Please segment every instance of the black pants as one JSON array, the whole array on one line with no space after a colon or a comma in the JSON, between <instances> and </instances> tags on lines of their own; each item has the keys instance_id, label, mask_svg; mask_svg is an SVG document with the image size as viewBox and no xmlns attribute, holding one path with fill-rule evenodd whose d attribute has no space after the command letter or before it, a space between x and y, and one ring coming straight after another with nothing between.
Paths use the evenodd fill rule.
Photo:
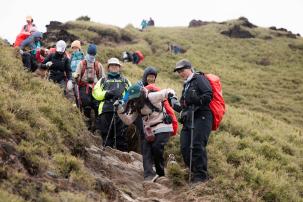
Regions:
<instances>
[{"instance_id":1,"label":"black pants","mask_svg":"<svg viewBox=\"0 0 303 202\"><path fill-rule=\"evenodd\" d=\"M88 129L90 130L94 130L95 122L95 117L99 116L98 115L98 101L93 98L92 95L92 89L88 87L88 88L85 86L81 86L80 88L79 86L79 91L81 102L81 107L86 118L87 116L88 120L88 123L87 121ZM92 117L92 110L94 114L94 117Z\"/></svg>"},{"instance_id":2,"label":"black pants","mask_svg":"<svg viewBox=\"0 0 303 202\"><path fill-rule=\"evenodd\" d=\"M211 111L201 111L203 112L196 113L194 119L194 130L192 158L192 164L193 180L204 180L208 178L207 167L207 153L206 148L211 130L212 124L212 119L213 119ZM191 122L190 118L189 121L185 122L181 131L180 139L181 147L181 152L185 163L189 168L190 164L190 149L191 135L191 131L190 126Z\"/></svg>"},{"instance_id":3,"label":"black pants","mask_svg":"<svg viewBox=\"0 0 303 202\"><path fill-rule=\"evenodd\" d=\"M103 141L103 143L106 146L114 147L116 143L116 148L121 151L128 151L127 137L126 136L124 129L125 129L124 125L122 121L118 116L119 115L115 115L114 120L115 120L112 124L111 128L109 128L110 124L113 119L114 112L105 112L98 116L96 128L100 130ZM109 130L109 134L107 138L107 136ZM114 132L114 128L116 129Z\"/></svg>"},{"instance_id":4,"label":"black pants","mask_svg":"<svg viewBox=\"0 0 303 202\"><path fill-rule=\"evenodd\" d=\"M141 149L143 158L144 178L155 176L155 174L158 174L159 176L163 176L165 175L164 168L164 147L167 143L169 139L170 135L170 133L158 133L157 135L156 133L155 141L151 143L146 141L145 138L141 139ZM155 165L156 171L156 173L153 169L153 165Z\"/></svg>"},{"instance_id":5,"label":"black pants","mask_svg":"<svg viewBox=\"0 0 303 202\"><path fill-rule=\"evenodd\" d=\"M38 65L37 67L37 63L35 57L31 54L27 52L24 52L22 55L22 61L24 66L29 70L33 72L37 69Z\"/></svg>"}]
</instances>

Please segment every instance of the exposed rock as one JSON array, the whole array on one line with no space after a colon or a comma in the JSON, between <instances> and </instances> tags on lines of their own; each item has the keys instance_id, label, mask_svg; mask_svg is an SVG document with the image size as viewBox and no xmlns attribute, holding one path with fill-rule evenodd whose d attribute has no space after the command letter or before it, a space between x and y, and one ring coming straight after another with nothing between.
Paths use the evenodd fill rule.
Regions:
<instances>
[{"instance_id":1,"label":"exposed rock","mask_svg":"<svg viewBox=\"0 0 303 202\"><path fill-rule=\"evenodd\" d=\"M277 28L274 26L269 27L270 31L271 30L277 31L275 33L276 36L281 37L296 38L297 38L298 35L300 38L300 34L295 34L290 31L286 30L288 29L282 28Z\"/></svg>"},{"instance_id":2,"label":"exposed rock","mask_svg":"<svg viewBox=\"0 0 303 202\"><path fill-rule=\"evenodd\" d=\"M50 21L50 24L45 26L47 27L46 28L47 32L51 32L51 31L63 29L64 27L63 28L63 23L56 21Z\"/></svg>"},{"instance_id":3,"label":"exposed rock","mask_svg":"<svg viewBox=\"0 0 303 202\"><path fill-rule=\"evenodd\" d=\"M222 33L220 34L222 34L232 38L254 38L254 36L248 31L243 29L238 25L236 25L232 27L228 30L220 32Z\"/></svg>"},{"instance_id":4,"label":"exposed rock","mask_svg":"<svg viewBox=\"0 0 303 202\"><path fill-rule=\"evenodd\" d=\"M245 27L252 28L256 28L257 26L251 23L251 21L250 23L248 19L244 17L241 17L237 20L241 21L241 24L240 25Z\"/></svg>"},{"instance_id":5,"label":"exposed rock","mask_svg":"<svg viewBox=\"0 0 303 202\"><path fill-rule=\"evenodd\" d=\"M271 64L271 63L268 58L262 58L261 60L256 62L256 64L264 66L267 66Z\"/></svg>"},{"instance_id":6,"label":"exposed rock","mask_svg":"<svg viewBox=\"0 0 303 202\"><path fill-rule=\"evenodd\" d=\"M200 20L196 20L194 19L190 21L189 26L190 27L197 27L209 24L209 22L202 21Z\"/></svg>"},{"instance_id":7,"label":"exposed rock","mask_svg":"<svg viewBox=\"0 0 303 202\"><path fill-rule=\"evenodd\" d=\"M72 34L71 34L67 31L63 29L59 30L54 30L50 32L46 32L44 35L44 42L48 44L49 44L50 47L54 46L57 41L60 40L64 40L65 42L70 44L71 43L75 40L79 38Z\"/></svg>"}]
</instances>

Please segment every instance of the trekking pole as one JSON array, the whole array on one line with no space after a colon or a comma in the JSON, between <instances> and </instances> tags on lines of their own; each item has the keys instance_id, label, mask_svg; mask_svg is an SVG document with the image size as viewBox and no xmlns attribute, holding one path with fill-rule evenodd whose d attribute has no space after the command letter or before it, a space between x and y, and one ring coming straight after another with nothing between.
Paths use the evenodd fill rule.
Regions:
<instances>
[{"instance_id":1,"label":"trekking pole","mask_svg":"<svg viewBox=\"0 0 303 202\"><path fill-rule=\"evenodd\" d=\"M113 123L114 123L114 149L118 148L117 147L117 142L116 137L117 139L116 134L116 108L114 105Z\"/></svg>"},{"instance_id":2,"label":"trekking pole","mask_svg":"<svg viewBox=\"0 0 303 202\"><path fill-rule=\"evenodd\" d=\"M189 184L191 183L192 167L192 156L193 146L194 130L194 108L195 108L193 104L191 107L191 125L190 127L191 131L191 135L190 150L190 161L189 170L190 168L189 173Z\"/></svg>"},{"instance_id":3,"label":"trekking pole","mask_svg":"<svg viewBox=\"0 0 303 202\"><path fill-rule=\"evenodd\" d=\"M107 142L111 129L113 123L114 121L115 115L114 113L110 124L106 138L104 143L103 144L103 150L105 150L105 146Z\"/></svg>"}]
</instances>

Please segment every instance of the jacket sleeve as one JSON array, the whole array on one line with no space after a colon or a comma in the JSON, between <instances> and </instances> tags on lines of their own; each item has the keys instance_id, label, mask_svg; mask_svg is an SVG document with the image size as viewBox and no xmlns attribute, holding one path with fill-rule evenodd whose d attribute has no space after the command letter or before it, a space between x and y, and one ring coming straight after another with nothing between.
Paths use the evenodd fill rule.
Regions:
<instances>
[{"instance_id":1,"label":"jacket sleeve","mask_svg":"<svg viewBox=\"0 0 303 202\"><path fill-rule=\"evenodd\" d=\"M197 79L198 88L201 94L200 96L201 104L204 105L209 105L210 101L211 103L212 95L212 89L208 80L205 76L198 76Z\"/></svg>"},{"instance_id":2,"label":"jacket sleeve","mask_svg":"<svg viewBox=\"0 0 303 202\"><path fill-rule=\"evenodd\" d=\"M164 89L162 90L161 90L157 92L152 92L148 94L148 97L150 101L154 104L156 104L162 102L167 98L169 93L175 94L175 92L171 89Z\"/></svg>"},{"instance_id":3,"label":"jacket sleeve","mask_svg":"<svg viewBox=\"0 0 303 202\"><path fill-rule=\"evenodd\" d=\"M103 90L103 84L101 84L102 77L95 85L92 92L92 95L96 100L101 101L105 99L105 96L106 92L107 91Z\"/></svg>"},{"instance_id":4,"label":"jacket sleeve","mask_svg":"<svg viewBox=\"0 0 303 202\"><path fill-rule=\"evenodd\" d=\"M51 61L51 57L53 57L51 55L53 54L48 54L50 55L47 55L42 63L41 63L40 67L43 69L47 69L47 66L45 64L50 61Z\"/></svg>"},{"instance_id":5,"label":"jacket sleeve","mask_svg":"<svg viewBox=\"0 0 303 202\"><path fill-rule=\"evenodd\" d=\"M65 61L65 70L67 79L70 80L72 79L72 76L71 71L72 73L70 63L70 59L66 58Z\"/></svg>"},{"instance_id":6,"label":"jacket sleeve","mask_svg":"<svg viewBox=\"0 0 303 202\"><path fill-rule=\"evenodd\" d=\"M30 45L33 39L31 36L29 37L22 42L20 46L20 48L22 51L25 47Z\"/></svg>"}]
</instances>

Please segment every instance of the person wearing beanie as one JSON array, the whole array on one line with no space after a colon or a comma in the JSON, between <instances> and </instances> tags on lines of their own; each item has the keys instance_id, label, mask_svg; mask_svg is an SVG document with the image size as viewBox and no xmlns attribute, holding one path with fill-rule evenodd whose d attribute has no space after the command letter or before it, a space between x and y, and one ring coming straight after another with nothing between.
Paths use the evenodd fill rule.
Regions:
<instances>
[{"instance_id":1,"label":"person wearing beanie","mask_svg":"<svg viewBox=\"0 0 303 202\"><path fill-rule=\"evenodd\" d=\"M96 128L98 129L97 131L101 136L103 140L103 145L113 147L119 150L124 151L128 151L128 147L126 135L122 129L124 127L122 121L117 117L113 103L117 100L122 99L125 93L131 84L130 84L129 80L122 76L120 72L121 68L121 64L118 58L110 58L107 63L107 68L108 72L106 76L98 81L94 87L92 95L96 100L100 101L98 112L98 116ZM113 124L109 124L113 121L114 120Z\"/></svg>"},{"instance_id":2,"label":"person wearing beanie","mask_svg":"<svg viewBox=\"0 0 303 202\"><path fill-rule=\"evenodd\" d=\"M71 57L71 69L73 74L75 72L77 67L80 62L80 61L84 59L84 54L81 50L81 42L78 40L76 40L71 43L72 52Z\"/></svg>"},{"instance_id":3,"label":"person wearing beanie","mask_svg":"<svg viewBox=\"0 0 303 202\"><path fill-rule=\"evenodd\" d=\"M55 83L59 84L64 90L65 96L67 91L71 90L73 87L72 81L72 77L70 65L70 61L66 55L65 52L66 48L66 44L64 40L59 40L56 44L56 49L55 53L52 53L47 56L43 62L40 68L49 69L49 80L53 81ZM67 83L64 81L67 80Z\"/></svg>"},{"instance_id":4,"label":"person wearing beanie","mask_svg":"<svg viewBox=\"0 0 303 202\"><path fill-rule=\"evenodd\" d=\"M84 59L80 61L73 76L76 80L76 82L79 87L79 97L76 99L79 99L78 105L83 112L86 118L86 122L88 129L94 132L95 128L95 119L98 115L98 103L92 96L92 91L94 87L98 80L105 76L103 67L101 63L96 60L97 48L95 44L89 44L87 50L87 54ZM96 115L93 118L91 115L92 109Z\"/></svg>"},{"instance_id":5,"label":"person wearing beanie","mask_svg":"<svg viewBox=\"0 0 303 202\"><path fill-rule=\"evenodd\" d=\"M33 72L38 68L36 60L36 55L37 49L40 49L42 45L42 39L43 35L42 32L37 32L39 31L35 32L32 32L31 36L30 36L22 42L19 48L20 48L20 53L22 56L22 60L25 67L29 70Z\"/></svg>"},{"instance_id":6,"label":"person wearing beanie","mask_svg":"<svg viewBox=\"0 0 303 202\"><path fill-rule=\"evenodd\" d=\"M127 102L124 107L117 101L113 104L117 106L117 111L118 115L126 125L130 125L139 117L143 122L144 131L144 135L141 139L141 150L143 158L144 178L145 181L156 181L158 177L162 177L165 176L164 166L164 148L168 141L173 131L172 123L169 120L165 119L165 110L163 110L163 102L167 99L169 95L173 95L176 93L171 89L164 89L157 92L150 92L144 87L138 84L135 84L128 89L129 98ZM153 165L155 165L155 170L153 169Z\"/></svg>"}]
</instances>

